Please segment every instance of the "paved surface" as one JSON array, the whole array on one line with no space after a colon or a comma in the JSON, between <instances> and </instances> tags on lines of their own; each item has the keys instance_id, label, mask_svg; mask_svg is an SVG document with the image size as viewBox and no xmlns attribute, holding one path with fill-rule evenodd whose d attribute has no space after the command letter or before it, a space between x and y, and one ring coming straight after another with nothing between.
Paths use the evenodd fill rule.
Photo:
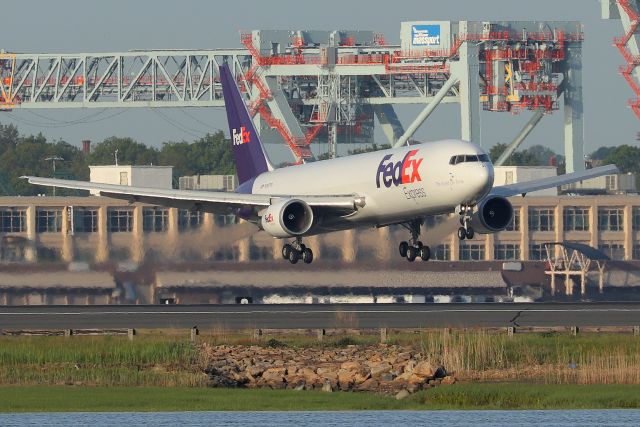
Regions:
<instances>
[{"instance_id":1,"label":"paved surface","mask_svg":"<svg viewBox=\"0 0 640 427\"><path fill-rule=\"evenodd\" d=\"M0 329L163 328L211 328L240 329L253 328L276 329L315 328L376 328L380 327L403 328L447 327L566 326L629 326L640 325L640 303L486 303L482 304L352 304L330 305L235 305L85 306L38 306L0 307Z\"/></svg>"}]
</instances>

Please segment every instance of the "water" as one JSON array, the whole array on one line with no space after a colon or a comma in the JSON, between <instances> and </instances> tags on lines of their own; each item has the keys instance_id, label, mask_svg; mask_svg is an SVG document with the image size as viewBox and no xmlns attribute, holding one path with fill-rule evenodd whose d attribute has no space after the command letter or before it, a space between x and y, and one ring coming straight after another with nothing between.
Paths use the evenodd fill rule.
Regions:
<instances>
[{"instance_id":1,"label":"water","mask_svg":"<svg viewBox=\"0 0 640 427\"><path fill-rule=\"evenodd\" d=\"M542 411L393 411L315 412L184 412L162 413L119 412L107 413L38 413L0 414L0 426L24 425L39 426L69 425L94 427L120 425L137 426L257 426L264 427L289 425L302 426L357 426L368 427L382 425L387 427L401 425L472 426L507 426L524 425L553 426L640 426L640 410L544 410Z\"/></svg>"}]
</instances>

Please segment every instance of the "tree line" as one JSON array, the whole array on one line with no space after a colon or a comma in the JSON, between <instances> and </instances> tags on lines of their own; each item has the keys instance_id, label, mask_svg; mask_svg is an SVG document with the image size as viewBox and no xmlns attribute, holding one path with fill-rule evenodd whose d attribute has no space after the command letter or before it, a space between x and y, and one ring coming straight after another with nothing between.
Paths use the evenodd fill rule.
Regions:
<instances>
[{"instance_id":1,"label":"tree line","mask_svg":"<svg viewBox=\"0 0 640 427\"><path fill-rule=\"evenodd\" d=\"M89 178L89 165L114 165L116 149L119 165L150 165L173 166L175 182L179 176L202 174L235 174L235 167L231 144L222 131L207 135L194 141L164 142L159 148L151 147L127 137L111 137L95 144L89 155L85 155L80 148L65 141L48 141L43 134L22 136L14 124L0 125L0 195L34 195L48 192L52 190L27 184L20 176L29 175L84 180ZM636 182L640 189L640 146L621 145L614 147L601 147L589 155L594 165L615 163L623 173L631 172L636 174ZM560 173L564 173L564 157L541 145L536 145L512 154L505 165L538 166L556 164ZM500 143L493 146L489 153L492 161L496 161L508 146ZM348 152L353 154L387 148L387 145L378 146L374 145ZM65 160L56 161L56 170L54 175L51 157L60 157ZM58 190L57 194L66 195L78 194L72 190Z\"/></svg>"},{"instance_id":2,"label":"tree line","mask_svg":"<svg viewBox=\"0 0 640 427\"><path fill-rule=\"evenodd\" d=\"M174 177L201 174L236 174L231 145L221 130L191 142L163 142L160 148L151 147L130 138L110 137L94 145L89 155L85 155L80 148L65 141L48 141L43 134L26 136L20 135L16 126L12 124L4 125L0 124L0 195L34 195L51 192L50 190L28 184L19 176L28 175L84 180L89 180L89 165L106 165L115 164L115 154L117 149L118 163L124 165L150 165L173 166ZM59 157L63 159L55 162L56 170L54 174L51 157ZM73 191L58 190L57 194L66 195L77 193Z\"/></svg>"}]
</instances>

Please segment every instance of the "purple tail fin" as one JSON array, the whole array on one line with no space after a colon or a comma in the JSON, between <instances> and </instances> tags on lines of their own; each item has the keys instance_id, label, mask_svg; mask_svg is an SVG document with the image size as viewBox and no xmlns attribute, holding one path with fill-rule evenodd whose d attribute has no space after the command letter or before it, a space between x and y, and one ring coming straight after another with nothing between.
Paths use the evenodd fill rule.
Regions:
<instances>
[{"instance_id":1,"label":"purple tail fin","mask_svg":"<svg viewBox=\"0 0 640 427\"><path fill-rule=\"evenodd\" d=\"M263 173L272 169L247 109L228 65L224 64L219 66L220 77L230 131L231 140L238 178L240 185Z\"/></svg>"}]
</instances>

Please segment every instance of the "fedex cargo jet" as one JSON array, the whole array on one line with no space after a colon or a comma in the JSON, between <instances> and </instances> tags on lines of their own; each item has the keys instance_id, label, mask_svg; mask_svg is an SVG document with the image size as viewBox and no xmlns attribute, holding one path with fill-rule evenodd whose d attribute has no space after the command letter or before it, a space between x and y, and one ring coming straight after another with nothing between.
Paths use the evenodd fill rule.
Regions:
<instances>
[{"instance_id":1,"label":"fedex cargo jet","mask_svg":"<svg viewBox=\"0 0 640 427\"><path fill-rule=\"evenodd\" d=\"M285 239L281 255L295 265L301 259L305 264L313 261L313 250L303 244L303 237L359 227L381 227L398 224L408 229L409 239L399 244L399 254L410 262L419 257L426 262L430 257L430 248L419 241L421 226L426 216L456 212L461 216L458 236L461 240L474 238L475 233L495 233L505 229L512 219L513 211L509 197L616 172L617 168L612 165L540 180L494 187L494 169L487 153L474 143L458 140L443 140L276 169L270 163L230 70L225 64L219 69L237 172L240 185L233 193L146 188L25 176L31 184L96 191L103 196L164 206L218 213L233 213L259 227L275 238Z\"/></svg>"}]
</instances>

